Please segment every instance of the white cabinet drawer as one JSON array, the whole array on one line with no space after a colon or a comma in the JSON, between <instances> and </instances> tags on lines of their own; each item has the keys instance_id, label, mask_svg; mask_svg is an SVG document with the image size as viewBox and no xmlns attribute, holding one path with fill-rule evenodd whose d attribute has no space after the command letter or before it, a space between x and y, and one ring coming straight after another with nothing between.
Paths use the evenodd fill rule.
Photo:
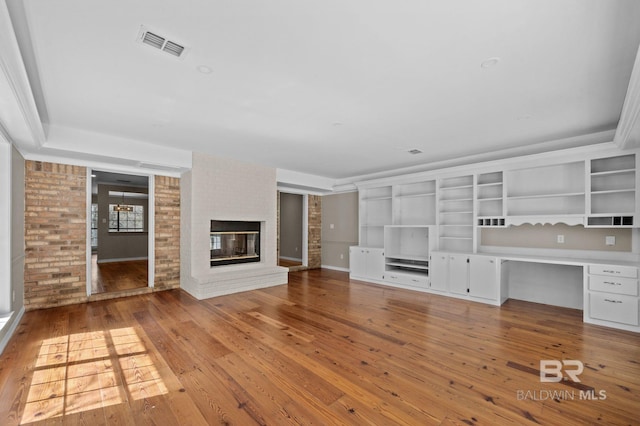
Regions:
<instances>
[{"instance_id":1,"label":"white cabinet drawer","mask_svg":"<svg viewBox=\"0 0 640 426\"><path fill-rule=\"evenodd\" d=\"M629 278L595 275L591 275L589 278L589 289L591 290L609 292L609 293L624 294L634 296L638 296L638 280L633 278Z\"/></svg>"},{"instance_id":2,"label":"white cabinet drawer","mask_svg":"<svg viewBox=\"0 0 640 426\"><path fill-rule=\"evenodd\" d=\"M393 272L386 272L384 278L385 281L392 283L415 287L426 288L428 287L428 276L419 276Z\"/></svg>"},{"instance_id":3,"label":"white cabinet drawer","mask_svg":"<svg viewBox=\"0 0 640 426\"><path fill-rule=\"evenodd\" d=\"M589 274L612 276L619 277L638 278L638 268L630 266L608 265L589 265Z\"/></svg>"},{"instance_id":4,"label":"white cabinet drawer","mask_svg":"<svg viewBox=\"0 0 640 426\"><path fill-rule=\"evenodd\" d=\"M634 297L622 295L613 295L601 293L589 293L589 304L590 310L589 314L591 318L627 324L636 326L639 324L638 315L638 299Z\"/></svg>"}]
</instances>

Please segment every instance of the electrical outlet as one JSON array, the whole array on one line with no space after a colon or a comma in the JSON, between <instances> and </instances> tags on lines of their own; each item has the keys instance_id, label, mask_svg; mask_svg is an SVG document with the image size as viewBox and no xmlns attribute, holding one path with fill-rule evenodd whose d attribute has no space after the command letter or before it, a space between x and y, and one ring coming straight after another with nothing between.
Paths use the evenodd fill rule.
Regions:
<instances>
[{"instance_id":1,"label":"electrical outlet","mask_svg":"<svg viewBox=\"0 0 640 426\"><path fill-rule=\"evenodd\" d=\"M334 229L334 224L332 224L334 223L330 224L330 229Z\"/></svg>"},{"instance_id":2,"label":"electrical outlet","mask_svg":"<svg viewBox=\"0 0 640 426\"><path fill-rule=\"evenodd\" d=\"M565 239L564 235L559 234L558 236L557 234L557 243L559 244L563 244L565 243Z\"/></svg>"},{"instance_id":3,"label":"electrical outlet","mask_svg":"<svg viewBox=\"0 0 640 426\"><path fill-rule=\"evenodd\" d=\"M342 254L340 254L340 258L341 260L344 259L344 255Z\"/></svg>"},{"instance_id":4,"label":"electrical outlet","mask_svg":"<svg viewBox=\"0 0 640 426\"><path fill-rule=\"evenodd\" d=\"M613 246L616 244L616 240L615 236L606 236L605 239L605 244L608 246Z\"/></svg>"}]
</instances>

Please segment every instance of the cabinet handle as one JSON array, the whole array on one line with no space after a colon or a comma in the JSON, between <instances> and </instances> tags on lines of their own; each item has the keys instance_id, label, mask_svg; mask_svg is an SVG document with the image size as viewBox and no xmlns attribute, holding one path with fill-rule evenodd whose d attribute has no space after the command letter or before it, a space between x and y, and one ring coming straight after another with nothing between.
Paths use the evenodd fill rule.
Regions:
<instances>
[{"instance_id":1,"label":"cabinet handle","mask_svg":"<svg viewBox=\"0 0 640 426\"><path fill-rule=\"evenodd\" d=\"M389 277L393 279L397 279L399 277L391 275Z\"/></svg>"},{"instance_id":2,"label":"cabinet handle","mask_svg":"<svg viewBox=\"0 0 640 426\"><path fill-rule=\"evenodd\" d=\"M614 303L618 304L620 303L624 303L621 301L609 299L604 299L605 302Z\"/></svg>"},{"instance_id":3,"label":"cabinet handle","mask_svg":"<svg viewBox=\"0 0 640 426\"><path fill-rule=\"evenodd\" d=\"M618 282L605 281L602 283L610 285L615 285L620 286L623 284Z\"/></svg>"},{"instance_id":4,"label":"cabinet handle","mask_svg":"<svg viewBox=\"0 0 640 426\"><path fill-rule=\"evenodd\" d=\"M615 274L619 274L621 272L614 270L603 270L603 273Z\"/></svg>"},{"instance_id":5,"label":"cabinet handle","mask_svg":"<svg viewBox=\"0 0 640 426\"><path fill-rule=\"evenodd\" d=\"M413 282L419 283L421 281L417 279L412 279Z\"/></svg>"}]
</instances>

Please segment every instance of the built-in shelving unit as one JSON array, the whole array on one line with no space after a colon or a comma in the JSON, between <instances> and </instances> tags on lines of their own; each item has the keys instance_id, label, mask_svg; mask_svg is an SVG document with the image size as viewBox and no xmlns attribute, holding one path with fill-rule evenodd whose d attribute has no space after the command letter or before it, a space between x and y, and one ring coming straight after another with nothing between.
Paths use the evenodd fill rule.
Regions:
<instances>
[{"instance_id":1,"label":"built-in shelving unit","mask_svg":"<svg viewBox=\"0 0 640 426\"><path fill-rule=\"evenodd\" d=\"M436 203L436 187L435 180L429 180L420 182L396 185L394 187L393 194L393 224L398 225L432 225L436 223L435 207Z\"/></svg>"},{"instance_id":2,"label":"built-in shelving unit","mask_svg":"<svg viewBox=\"0 0 640 426\"><path fill-rule=\"evenodd\" d=\"M478 174L476 188L477 214L476 220L479 227L506 227L504 207L504 193L503 172L497 172Z\"/></svg>"},{"instance_id":3,"label":"built-in shelving unit","mask_svg":"<svg viewBox=\"0 0 640 426\"><path fill-rule=\"evenodd\" d=\"M360 217L360 245L365 247L378 248L382 248L384 244L384 226L390 224L392 220L392 186L383 186L385 187L371 188L361 190Z\"/></svg>"},{"instance_id":4,"label":"built-in shelving unit","mask_svg":"<svg viewBox=\"0 0 640 426\"><path fill-rule=\"evenodd\" d=\"M630 227L634 225L634 218L636 206L636 158L635 154L621 156L601 158L590 160L590 206L587 221L587 226L605 226Z\"/></svg>"},{"instance_id":5,"label":"built-in shelving unit","mask_svg":"<svg viewBox=\"0 0 640 426\"><path fill-rule=\"evenodd\" d=\"M414 276L422 278L428 277L429 269L429 255L432 244L430 241L430 226L394 225L385 227L385 271L389 273L401 273L404 275Z\"/></svg>"},{"instance_id":6,"label":"built-in shelving unit","mask_svg":"<svg viewBox=\"0 0 640 426\"><path fill-rule=\"evenodd\" d=\"M474 194L473 175L467 175L439 179L439 184L439 250L459 252L471 252L473 249L473 229L474 225L473 221L474 213L473 206Z\"/></svg>"},{"instance_id":7,"label":"built-in shelving unit","mask_svg":"<svg viewBox=\"0 0 640 426\"><path fill-rule=\"evenodd\" d=\"M585 187L585 161L507 171L507 182L506 215L508 219L507 224L518 225L524 223L556 223L561 222L571 225L584 224L586 196Z\"/></svg>"}]
</instances>

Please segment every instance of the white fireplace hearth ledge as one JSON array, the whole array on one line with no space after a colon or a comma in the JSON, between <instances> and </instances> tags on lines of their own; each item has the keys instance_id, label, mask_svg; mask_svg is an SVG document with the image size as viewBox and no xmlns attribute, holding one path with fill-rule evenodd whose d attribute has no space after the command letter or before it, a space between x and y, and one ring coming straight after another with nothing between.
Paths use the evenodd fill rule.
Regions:
<instances>
[{"instance_id":1,"label":"white fireplace hearth ledge","mask_svg":"<svg viewBox=\"0 0 640 426\"><path fill-rule=\"evenodd\" d=\"M242 265L242 268L235 265L229 265L229 267L222 266L214 268L206 275L190 277L183 277L181 281L181 288L199 300L240 292L280 285L288 283L288 268L277 266L253 265Z\"/></svg>"}]
</instances>

